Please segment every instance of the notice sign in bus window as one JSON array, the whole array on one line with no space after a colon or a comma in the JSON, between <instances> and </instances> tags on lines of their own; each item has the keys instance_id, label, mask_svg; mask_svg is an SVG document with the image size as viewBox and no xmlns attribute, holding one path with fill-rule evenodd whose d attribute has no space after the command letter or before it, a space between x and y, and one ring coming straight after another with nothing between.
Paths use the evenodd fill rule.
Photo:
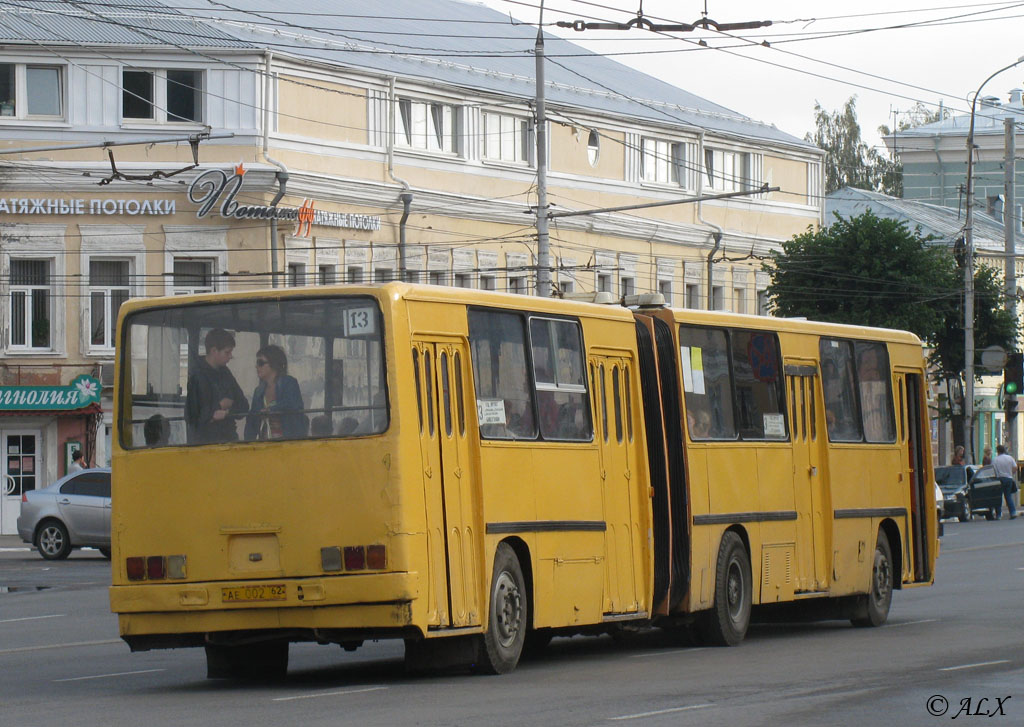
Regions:
<instances>
[{"instance_id":1,"label":"notice sign in bus window","mask_svg":"<svg viewBox=\"0 0 1024 727\"><path fill-rule=\"evenodd\" d=\"M345 312L345 335L348 337L355 336L376 335L376 313L375 308L368 306L364 307L347 309Z\"/></svg>"},{"instance_id":2,"label":"notice sign in bus window","mask_svg":"<svg viewBox=\"0 0 1024 727\"><path fill-rule=\"evenodd\" d=\"M784 415L780 413L767 413L763 415L763 428L765 438L772 439L785 439L786 435L785 422Z\"/></svg>"},{"instance_id":3,"label":"notice sign in bus window","mask_svg":"<svg viewBox=\"0 0 1024 727\"><path fill-rule=\"evenodd\" d=\"M701 347L695 347L681 346L681 359L683 375L684 392L701 395L705 394L703 354Z\"/></svg>"},{"instance_id":4,"label":"notice sign in bus window","mask_svg":"<svg viewBox=\"0 0 1024 727\"><path fill-rule=\"evenodd\" d=\"M497 424L506 425L506 418L505 403L503 399L477 399L478 417L480 426Z\"/></svg>"}]
</instances>

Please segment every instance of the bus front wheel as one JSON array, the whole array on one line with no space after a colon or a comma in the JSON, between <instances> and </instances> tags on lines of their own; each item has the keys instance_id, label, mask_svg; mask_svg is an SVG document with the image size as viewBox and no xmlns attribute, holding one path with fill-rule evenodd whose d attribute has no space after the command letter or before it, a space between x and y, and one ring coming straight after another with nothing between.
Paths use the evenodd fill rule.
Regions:
<instances>
[{"instance_id":1,"label":"bus front wheel","mask_svg":"<svg viewBox=\"0 0 1024 727\"><path fill-rule=\"evenodd\" d=\"M877 538L869 592L859 598L857 613L851 620L854 626L863 627L879 626L886 622L891 603L893 588L893 570L891 550L887 536L880 531Z\"/></svg>"},{"instance_id":2,"label":"bus front wheel","mask_svg":"<svg viewBox=\"0 0 1024 727\"><path fill-rule=\"evenodd\" d=\"M477 667L481 672L491 674L502 674L511 672L516 666L522 653L528 624L528 601L524 578L519 561L512 547L502 542L496 551L490 592L487 630L483 635L481 652Z\"/></svg>"},{"instance_id":3,"label":"bus front wheel","mask_svg":"<svg viewBox=\"0 0 1024 727\"><path fill-rule=\"evenodd\" d=\"M743 641L750 622L752 598L752 582L750 560L742 539L734 532L725 532L721 542L717 562L714 607L705 615L703 633L709 643L722 646L733 646Z\"/></svg>"}]
</instances>

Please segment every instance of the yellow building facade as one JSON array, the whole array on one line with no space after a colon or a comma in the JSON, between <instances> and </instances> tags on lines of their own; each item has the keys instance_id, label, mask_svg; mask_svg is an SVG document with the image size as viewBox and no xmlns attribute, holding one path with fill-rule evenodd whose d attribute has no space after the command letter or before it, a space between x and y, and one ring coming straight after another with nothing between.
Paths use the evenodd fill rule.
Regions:
<instances>
[{"instance_id":1,"label":"yellow building facade","mask_svg":"<svg viewBox=\"0 0 1024 727\"><path fill-rule=\"evenodd\" d=\"M78 376L90 375L110 391L117 308L126 298L280 286L408 280L536 295L537 118L532 29L510 25L470 41L461 31L506 17L489 9L451 0L424 3L399 2L372 25L410 34L431 19L446 22L427 50L413 50L411 42L340 39L372 26L347 14L357 3L335 2L316 28L295 25L286 33L239 2L237 11L187 18L148 2L145 24L92 10L89 16L35 14L32 34L5 27L0 40L0 339L0 387L11 388L11 404L0 411L0 441L33 452L33 481L17 477L6 498L2 532L10 532L21 489L48 484L65 473L65 446L72 439L86 449L90 464L107 463L110 405L75 413L19 408L19 387L68 385ZM766 313L768 280L761 261L780 242L822 221L821 151L793 136L552 37L546 120L547 194L552 213L593 212L551 219L552 294L662 292L673 306ZM738 192L742 196L617 212L597 212L604 208L682 200Z\"/></svg>"}]
</instances>

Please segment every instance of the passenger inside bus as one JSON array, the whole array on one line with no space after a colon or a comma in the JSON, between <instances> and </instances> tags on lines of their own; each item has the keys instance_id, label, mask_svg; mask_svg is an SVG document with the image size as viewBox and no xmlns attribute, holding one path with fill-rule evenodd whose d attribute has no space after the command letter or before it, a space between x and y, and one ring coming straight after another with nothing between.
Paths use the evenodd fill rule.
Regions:
<instances>
[{"instance_id":1,"label":"passenger inside bus","mask_svg":"<svg viewBox=\"0 0 1024 727\"><path fill-rule=\"evenodd\" d=\"M185 408L185 418L188 430L189 443L213 443L238 441L236 421L247 413L249 404L227 364L232 358L235 345L234 334L220 328L214 328L207 333L204 341L206 354L194 361L188 380Z\"/></svg>"},{"instance_id":2,"label":"passenger inside bus","mask_svg":"<svg viewBox=\"0 0 1024 727\"><path fill-rule=\"evenodd\" d=\"M292 439L306 437L308 430L308 417L303 413L304 405L298 381L287 373L288 365L286 354L280 346L269 344L257 350L255 365L259 382L253 393L252 404L245 428L245 440Z\"/></svg>"}]
</instances>

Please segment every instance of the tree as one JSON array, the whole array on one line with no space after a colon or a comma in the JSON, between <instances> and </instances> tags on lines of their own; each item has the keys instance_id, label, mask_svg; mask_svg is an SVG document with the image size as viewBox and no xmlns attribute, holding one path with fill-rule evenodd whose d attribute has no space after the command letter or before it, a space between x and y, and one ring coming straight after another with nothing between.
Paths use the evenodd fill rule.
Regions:
<instances>
[{"instance_id":1,"label":"tree","mask_svg":"<svg viewBox=\"0 0 1024 727\"><path fill-rule=\"evenodd\" d=\"M881 192L899 197L902 192L902 168L897 162L881 154L862 140L861 131L856 112L856 96L851 96L840 111L827 112L819 103L815 102L815 131L806 135L805 140L814 144L826 152L824 164L826 194L846 186Z\"/></svg>"},{"instance_id":2,"label":"tree","mask_svg":"<svg viewBox=\"0 0 1024 727\"><path fill-rule=\"evenodd\" d=\"M800 316L834 322L909 330L933 348L929 361L938 378L961 377L964 367L963 272L949 249L908 228L906 223L877 217L871 211L847 220L836 215L836 221L829 227L803 233L782 244L782 251L773 252L764 269L772 277L768 290L775 313L784 316ZM975 271L975 338L977 350L994 344L1013 350L1018 324L1003 306L1004 296L1000 273L984 266Z\"/></svg>"}]
</instances>

